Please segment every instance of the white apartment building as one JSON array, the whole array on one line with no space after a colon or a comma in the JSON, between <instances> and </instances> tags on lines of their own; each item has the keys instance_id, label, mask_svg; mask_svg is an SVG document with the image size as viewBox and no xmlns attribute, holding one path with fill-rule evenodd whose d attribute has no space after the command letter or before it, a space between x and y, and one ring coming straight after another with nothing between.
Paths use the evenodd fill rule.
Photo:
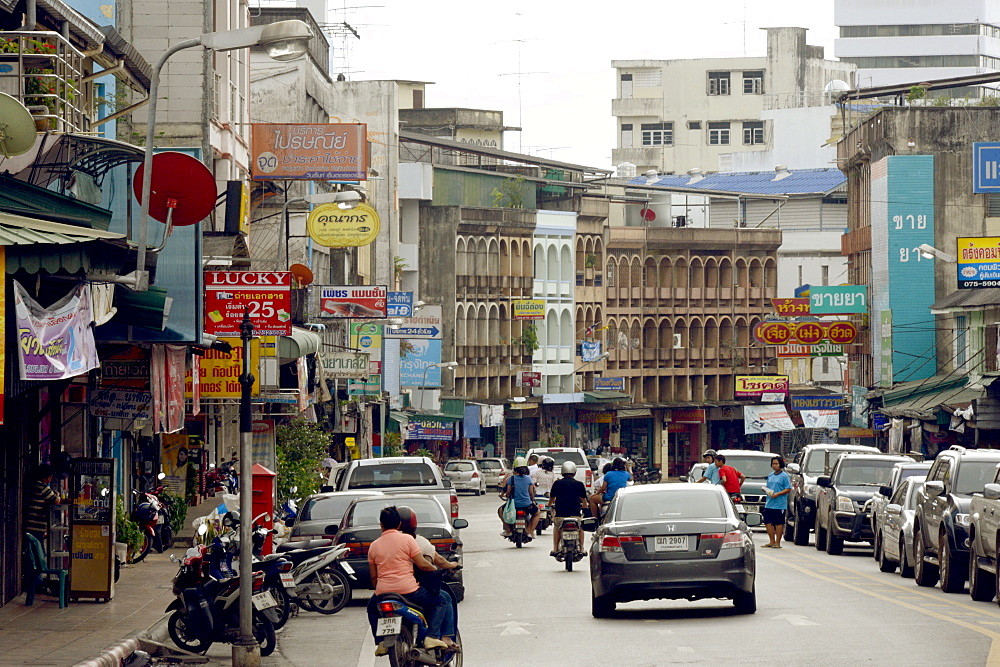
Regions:
<instances>
[{"instance_id":1,"label":"white apartment building","mask_svg":"<svg viewBox=\"0 0 1000 667\"><path fill-rule=\"evenodd\" d=\"M767 28L767 55L761 57L670 60L618 60L612 62L617 74L617 97L611 102L618 129L617 147L613 151L613 163L633 163L640 174L653 168L660 173L684 173L693 168L708 172L721 170L720 156L773 149L774 120L764 120L761 113L767 110L817 106L829 103L823 89L833 80L850 81L853 65L824 59L824 48L806 44L806 28Z\"/></svg>"},{"instance_id":2,"label":"white apartment building","mask_svg":"<svg viewBox=\"0 0 1000 667\"><path fill-rule=\"evenodd\" d=\"M835 0L834 20L840 32L834 48L836 57L857 66L855 85L860 88L905 83L917 83L930 80L1000 71L1000 0L905 0ZM954 97L980 97L981 87L956 89L940 93Z\"/></svg>"}]
</instances>

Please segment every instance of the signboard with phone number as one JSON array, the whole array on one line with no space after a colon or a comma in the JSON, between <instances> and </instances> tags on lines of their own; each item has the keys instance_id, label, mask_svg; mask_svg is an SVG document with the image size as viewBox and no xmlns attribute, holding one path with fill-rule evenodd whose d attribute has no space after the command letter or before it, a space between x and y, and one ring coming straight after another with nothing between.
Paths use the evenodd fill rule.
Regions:
<instances>
[{"instance_id":1,"label":"signboard with phone number","mask_svg":"<svg viewBox=\"0 0 1000 667\"><path fill-rule=\"evenodd\" d=\"M206 271L204 275L205 287L205 332L214 336L235 337L240 336L240 325L247 311L249 314L256 336L291 335L291 274L286 271L264 272L240 271Z\"/></svg>"}]
</instances>

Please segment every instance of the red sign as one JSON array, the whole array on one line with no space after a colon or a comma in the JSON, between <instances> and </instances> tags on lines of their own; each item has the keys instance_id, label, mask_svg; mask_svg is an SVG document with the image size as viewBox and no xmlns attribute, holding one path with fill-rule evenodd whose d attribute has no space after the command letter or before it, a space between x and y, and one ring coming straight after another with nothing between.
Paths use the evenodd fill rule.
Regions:
<instances>
[{"instance_id":1,"label":"red sign","mask_svg":"<svg viewBox=\"0 0 1000 667\"><path fill-rule=\"evenodd\" d=\"M255 336L291 335L291 274L286 271L264 272L236 271L206 271L205 275L205 333L217 336L240 337L240 324L248 310Z\"/></svg>"},{"instance_id":2,"label":"red sign","mask_svg":"<svg viewBox=\"0 0 1000 667\"><path fill-rule=\"evenodd\" d=\"M789 343L793 338L792 334L793 330L788 323L782 322L761 322L756 325L754 329L754 336L760 342L769 345L783 345Z\"/></svg>"},{"instance_id":3,"label":"red sign","mask_svg":"<svg viewBox=\"0 0 1000 667\"><path fill-rule=\"evenodd\" d=\"M541 386L542 372L526 371L519 371L517 377L517 387L523 387L540 388Z\"/></svg>"},{"instance_id":4,"label":"red sign","mask_svg":"<svg viewBox=\"0 0 1000 667\"><path fill-rule=\"evenodd\" d=\"M785 375L736 375L734 397L737 399L760 398L767 393L774 393L787 394L789 387L789 377Z\"/></svg>"},{"instance_id":5,"label":"red sign","mask_svg":"<svg viewBox=\"0 0 1000 667\"><path fill-rule=\"evenodd\" d=\"M838 344L848 344L853 343L857 336L858 331L854 324L849 322L837 322L830 323L827 329L827 336L830 342Z\"/></svg>"},{"instance_id":6,"label":"red sign","mask_svg":"<svg viewBox=\"0 0 1000 667\"><path fill-rule=\"evenodd\" d=\"M324 286L320 287L319 316L326 318L373 319L384 319L387 315L387 286L372 286Z\"/></svg>"},{"instance_id":7,"label":"red sign","mask_svg":"<svg viewBox=\"0 0 1000 667\"><path fill-rule=\"evenodd\" d=\"M784 316L789 316L808 315L810 312L810 303L808 298L776 298L770 300L777 314Z\"/></svg>"},{"instance_id":8,"label":"red sign","mask_svg":"<svg viewBox=\"0 0 1000 667\"><path fill-rule=\"evenodd\" d=\"M814 344L820 342L824 336L824 327L815 322L806 322L798 325L795 331L795 335L799 342L803 344Z\"/></svg>"},{"instance_id":9,"label":"red sign","mask_svg":"<svg viewBox=\"0 0 1000 667\"><path fill-rule=\"evenodd\" d=\"M857 330L854 324L847 322L798 322L766 321L757 324L754 329L754 336L757 341L767 345L786 345L796 343L807 345L817 344L828 338L831 343L843 345L853 343L857 335Z\"/></svg>"},{"instance_id":10,"label":"red sign","mask_svg":"<svg viewBox=\"0 0 1000 667\"><path fill-rule=\"evenodd\" d=\"M681 408L671 410L671 422L679 424L684 423L690 424L693 423L706 423L706 410L697 408Z\"/></svg>"}]
</instances>

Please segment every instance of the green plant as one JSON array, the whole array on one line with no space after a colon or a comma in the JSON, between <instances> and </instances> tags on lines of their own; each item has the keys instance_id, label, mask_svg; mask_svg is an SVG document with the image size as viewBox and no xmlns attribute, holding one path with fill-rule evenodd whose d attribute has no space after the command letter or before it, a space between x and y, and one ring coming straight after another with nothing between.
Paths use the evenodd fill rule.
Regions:
<instances>
[{"instance_id":1,"label":"green plant","mask_svg":"<svg viewBox=\"0 0 1000 667\"><path fill-rule=\"evenodd\" d=\"M188 511L188 505L184 498L165 491L164 496L168 499L167 508L169 522L174 535L178 534L184 525Z\"/></svg>"},{"instance_id":2,"label":"green plant","mask_svg":"<svg viewBox=\"0 0 1000 667\"><path fill-rule=\"evenodd\" d=\"M126 511L124 500L121 495L116 495L116 534L115 541L125 543L128 547L128 555L127 560L131 562L133 556L141 551L144 540L143 534L138 524L130 518L130 513Z\"/></svg>"},{"instance_id":3,"label":"green plant","mask_svg":"<svg viewBox=\"0 0 1000 667\"><path fill-rule=\"evenodd\" d=\"M327 452L332 440L331 435L320 428L318 424L307 421L304 417L296 416L287 424L280 426L276 429L277 491L279 502L291 496L290 487L297 486L296 496L305 497L316 492L321 481L317 471L320 462Z\"/></svg>"},{"instance_id":4,"label":"green plant","mask_svg":"<svg viewBox=\"0 0 1000 667\"><path fill-rule=\"evenodd\" d=\"M498 188L494 188L491 192L494 206L498 207L515 208L524 208L524 202L526 187L526 182L524 176L518 176L516 179L505 178Z\"/></svg>"},{"instance_id":5,"label":"green plant","mask_svg":"<svg viewBox=\"0 0 1000 667\"><path fill-rule=\"evenodd\" d=\"M916 85L911 87L909 91L906 95L906 100L909 102L919 99L925 98L927 92L925 88L921 86Z\"/></svg>"},{"instance_id":6,"label":"green plant","mask_svg":"<svg viewBox=\"0 0 1000 667\"><path fill-rule=\"evenodd\" d=\"M407 359L408 355L414 352L415 348L413 344L410 340L406 339L400 339L400 359Z\"/></svg>"},{"instance_id":7,"label":"green plant","mask_svg":"<svg viewBox=\"0 0 1000 667\"><path fill-rule=\"evenodd\" d=\"M423 447L422 447L413 452L413 456L420 456L424 457L433 458L433 453L429 450Z\"/></svg>"},{"instance_id":8,"label":"green plant","mask_svg":"<svg viewBox=\"0 0 1000 667\"><path fill-rule=\"evenodd\" d=\"M404 258L397 256L393 258L394 265L393 269L394 273L394 288L399 290L403 272L408 266Z\"/></svg>"},{"instance_id":9,"label":"green plant","mask_svg":"<svg viewBox=\"0 0 1000 667\"><path fill-rule=\"evenodd\" d=\"M186 504L194 504L197 494L198 471L197 468L193 462L187 464L187 470L185 490L185 498L183 499Z\"/></svg>"},{"instance_id":10,"label":"green plant","mask_svg":"<svg viewBox=\"0 0 1000 667\"><path fill-rule=\"evenodd\" d=\"M942 107L951 106L951 98L943 96L940 96L933 99L932 105L936 107Z\"/></svg>"},{"instance_id":11,"label":"green plant","mask_svg":"<svg viewBox=\"0 0 1000 667\"><path fill-rule=\"evenodd\" d=\"M1000 96L989 94L982 96L977 106L988 107L993 107L1000 106Z\"/></svg>"},{"instance_id":12,"label":"green plant","mask_svg":"<svg viewBox=\"0 0 1000 667\"><path fill-rule=\"evenodd\" d=\"M521 336L512 338L511 340L512 344L527 347L533 352L540 347L537 332L537 328L535 324L531 323L523 327Z\"/></svg>"},{"instance_id":13,"label":"green plant","mask_svg":"<svg viewBox=\"0 0 1000 667\"><path fill-rule=\"evenodd\" d=\"M592 253L588 253L585 257L585 268L592 268L596 266L597 260L597 255Z\"/></svg>"},{"instance_id":14,"label":"green plant","mask_svg":"<svg viewBox=\"0 0 1000 667\"><path fill-rule=\"evenodd\" d=\"M551 431L547 437L542 438L540 442L546 447L559 447L563 445L565 441L564 435L558 431Z\"/></svg>"},{"instance_id":15,"label":"green plant","mask_svg":"<svg viewBox=\"0 0 1000 667\"><path fill-rule=\"evenodd\" d=\"M403 454L401 434L397 432L385 432L382 437L382 455L388 457L399 456Z\"/></svg>"}]
</instances>

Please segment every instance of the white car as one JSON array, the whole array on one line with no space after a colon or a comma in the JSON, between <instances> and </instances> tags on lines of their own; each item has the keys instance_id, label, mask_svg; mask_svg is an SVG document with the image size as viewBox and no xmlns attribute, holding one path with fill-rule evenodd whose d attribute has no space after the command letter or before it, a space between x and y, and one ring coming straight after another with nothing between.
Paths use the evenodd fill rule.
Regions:
<instances>
[{"instance_id":1,"label":"white car","mask_svg":"<svg viewBox=\"0 0 1000 667\"><path fill-rule=\"evenodd\" d=\"M499 488L511 471L511 467L509 462L506 458L500 457L488 457L486 458L477 459L478 464L486 479L486 486Z\"/></svg>"},{"instance_id":2,"label":"white car","mask_svg":"<svg viewBox=\"0 0 1000 667\"><path fill-rule=\"evenodd\" d=\"M554 470L557 480L560 476L562 464L567 461L572 461L577 467L575 478L579 481L584 483L587 489L591 489L596 477L591 469L585 452L582 448L566 447L557 447L555 448L536 448L528 450L526 458L534 454L538 455L540 459L544 457L552 458L554 462Z\"/></svg>"},{"instance_id":3,"label":"white car","mask_svg":"<svg viewBox=\"0 0 1000 667\"><path fill-rule=\"evenodd\" d=\"M486 491L486 478L479 466L477 461L472 459L449 460L444 467L444 474L451 480L453 488L457 491L464 490L471 491L476 495L483 495Z\"/></svg>"}]
</instances>

